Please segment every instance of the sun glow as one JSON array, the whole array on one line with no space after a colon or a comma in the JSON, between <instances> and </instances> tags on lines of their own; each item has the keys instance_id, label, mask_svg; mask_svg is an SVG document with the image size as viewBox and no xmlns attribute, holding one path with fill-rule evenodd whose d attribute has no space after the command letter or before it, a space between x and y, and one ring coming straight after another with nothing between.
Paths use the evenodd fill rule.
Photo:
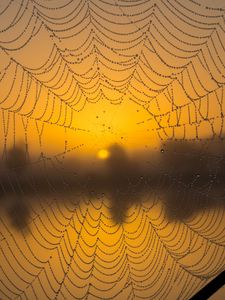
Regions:
<instances>
[{"instance_id":1,"label":"sun glow","mask_svg":"<svg viewBox=\"0 0 225 300\"><path fill-rule=\"evenodd\" d=\"M98 151L97 156L99 159L103 160L107 159L110 155L110 152L109 151L105 149L102 149Z\"/></svg>"}]
</instances>

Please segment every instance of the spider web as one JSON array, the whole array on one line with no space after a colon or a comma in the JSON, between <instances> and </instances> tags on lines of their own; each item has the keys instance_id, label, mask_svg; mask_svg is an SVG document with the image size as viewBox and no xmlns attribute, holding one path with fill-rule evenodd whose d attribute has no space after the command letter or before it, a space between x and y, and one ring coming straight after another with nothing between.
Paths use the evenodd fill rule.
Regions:
<instances>
[{"instance_id":1,"label":"spider web","mask_svg":"<svg viewBox=\"0 0 225 300\"><path fill-rule=\"evenodd\" d=\"M224 210L217 207L199 213L185 221L170 222L166 216L166 210L157 192L150 195L140 204L132 205L126 212L126 218L122 224L115 224L110 212L111 203L105 194L99 194L97 200L81 195L83 201L75 203L71 186L63 172L64 168L63 159L86 145L72 143L72 137L80 132L91 134L88 124L85 128L76 123L76 116L89 105L96 105L104 99L110 103L119 106L128 101L147 113L149 117L136 122L139 129L146 128L158 136L161 152L166 151L168 140L175 141L202 142L202 152L204 156L210 142L215 140L222 145L224 137L224 111L225 55L224 46L225 30L224 26L225 8L223 1L142 0L124 1L84 0L80 1L38 0L5 0L0 3L0 54L1 58L0 91L2 157L7 156L7 149L17 142L19 123L22 130L28 156L29 136L36 136L40 157L30 165L44 165L43 177L45 173L45 167L50 165L60 176L65 188L71 192L69 196L58 195L54 186L49 183L51 197L40 195L34 177L25 178L33 191L36 203L30 202L29 235L23 230L18 232L13 229L5 215L0 215L0 299L188 299L224 269ZM63 150L53 155L46 155L45 132L50 128L64 132ZM166 177L178 187L185 185L167 174L163 166L159 166L162 178ZM219 165L224 157L214 153L211 158ZM201 191L205 198L210 197L210 185ZM183 186L185 191L195 187ZM160 179L158 190L164 185ZM27 56L33 51L35 58ZM42 47L40 52L34 52L38 47ZM185 155L195 155L187 150ZM70 177L77 176L71 172Z\"/></svg>"}]
</instances>

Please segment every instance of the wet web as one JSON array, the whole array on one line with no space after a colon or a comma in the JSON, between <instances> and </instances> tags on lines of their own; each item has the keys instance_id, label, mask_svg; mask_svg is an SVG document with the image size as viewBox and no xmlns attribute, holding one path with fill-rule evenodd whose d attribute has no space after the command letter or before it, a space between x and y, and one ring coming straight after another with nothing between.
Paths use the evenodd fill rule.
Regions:
<instances>
[{"instance_id":1,"label":"wet web","mask_svg":"<svg viewBox=\"0 0 225 300\"><path fill-rule=\"evenodd\" d=\"M79 1L5 0L0 2L0 90L2 163L9 157L22 155L17 167L12 159L8 164L9 171L1 167L0 203L2 211L5 205L14 227L10 223L8 216L0 214L0 299L188 299L212 279L224 270L225 243L224 224L224 113L225 53L224 49L225 31L224 21L225 11L224 1L141 0L125 1L85 0ZM145 156L145 166L139 170L133 165L120 147L112 146L111 151L121 155L122 159L111 161L116 168L109 173L110 184L98 174L94 177L83 177L65 166L65 159L84 147L84 143L75 143L70 139L80 133L91 134L88 122L83 126L76 122L76 117L89 105L96 105L103 100L120 107L124 102L135 103L138 109L147 112L148 118L137 122L137 127L154 133L160 140L155 161ZM51 127L64 133L63 150L50 155L46 149L45 134ZM32 138L36 142L38 150L37 160L33 160L28 156ZM26 57L43 40L44 57L35 52L35 60ZM21 152L17 145L19 127L25 142L25 153ZM35 171L22 175L21 171L25 165ZM122 164L124 171L118 180L118 168ZM33 201L27 201L26 193L32 194ZM9 200L16 195L19 201ZM119 192L113 191L117 185Z\"/></svg>"}]
</instances>

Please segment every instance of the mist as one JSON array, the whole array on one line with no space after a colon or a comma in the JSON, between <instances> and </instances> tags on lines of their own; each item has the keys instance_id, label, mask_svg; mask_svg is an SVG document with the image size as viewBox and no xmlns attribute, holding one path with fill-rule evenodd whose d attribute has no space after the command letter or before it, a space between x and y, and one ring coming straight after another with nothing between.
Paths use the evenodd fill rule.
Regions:
<instances>
[{"instance_id":1,"label":"mist","mask_svg":"<svg viewBox=\"0 0 225 300\"><path fill-rule=\"evenodd\" d=\"M165 208L165 214L169 221L184 221L202 211L217 207L225 209L225 144L223 140L216 140L210 141L204 140L200 142L174 141L168 141L162 145L161 149L157 151L136 152L131 155L124 148L117 144L111 145L108 149L110 156L103 160L98 160L93 164L82 162L76 158L56 162L49 158L42 157L36 162L32 162L24 145L20 144L8 150L5 160L0 164L0 211L6 213L15 228L20 229L28 227L30 215L30 203L35 201L34 193L41 198L54 198L57 194L57 199L72 198L75 204L81 202L84 198L92 201L102 195L109 199L111 203L110 212L115 222L121 224L126 221L126 212L131 205L141 205L146 198L151 199L151 195L155 195L162 201Z\"/></svg>"}]
</instances>

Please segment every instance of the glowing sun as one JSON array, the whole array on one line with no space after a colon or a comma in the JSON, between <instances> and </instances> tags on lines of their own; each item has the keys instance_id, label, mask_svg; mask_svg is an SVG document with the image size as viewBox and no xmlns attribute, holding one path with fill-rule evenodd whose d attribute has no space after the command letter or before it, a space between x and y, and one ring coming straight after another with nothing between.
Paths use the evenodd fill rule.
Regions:
<instances>
[{"instance_id":1,"label":"glowing sun","mask_svg":"<svg viewBox=\"0 0 225 300\"><path fill-rule=\"evenodd\" d=\"M110 152L109 151L105 149L102 149L98 151L97 156L98 158L103 160L107 159L110 155Z\"/></svg>"}]
</instances>

